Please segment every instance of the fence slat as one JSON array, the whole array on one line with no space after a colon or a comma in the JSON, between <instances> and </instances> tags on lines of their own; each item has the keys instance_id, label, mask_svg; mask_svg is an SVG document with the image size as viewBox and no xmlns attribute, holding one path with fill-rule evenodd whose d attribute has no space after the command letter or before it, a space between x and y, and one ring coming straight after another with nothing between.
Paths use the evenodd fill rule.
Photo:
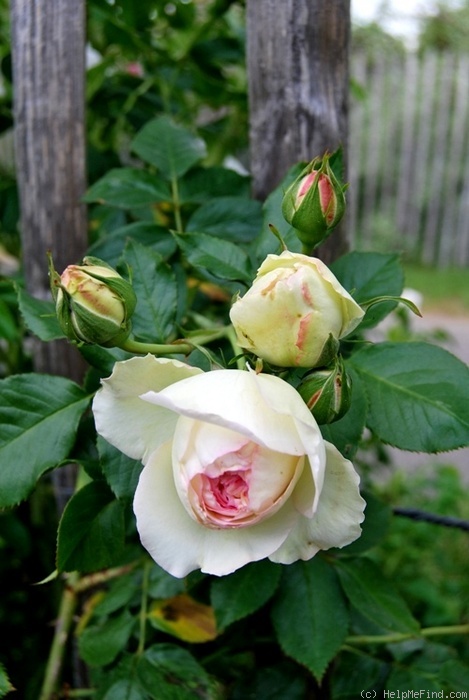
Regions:
<instances>
[{"instance_id":1,"label":"fence slat","mask_svg":"<svg viewBox=\"0 0 469 700\"><path fill-rule=\"evenodd\" d=\"M352 60L352 76L364 90L364 98L352 98L351 109L349 216L350 238L358 248L402 250L415 261L442 266L469 265L469 57L429 52L420 57L409 52L404 61L399 58L373 60L357 53Z\"/></svg>"}]
</instances>

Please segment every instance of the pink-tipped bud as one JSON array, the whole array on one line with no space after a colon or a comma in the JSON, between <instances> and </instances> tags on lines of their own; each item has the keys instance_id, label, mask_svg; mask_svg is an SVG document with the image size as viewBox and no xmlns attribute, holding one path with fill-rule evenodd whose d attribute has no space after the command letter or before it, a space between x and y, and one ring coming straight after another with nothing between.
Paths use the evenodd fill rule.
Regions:
<instances>
[{"instance_id":1,"label":"pink-tipped bud","mask_svg":"<svg viewBox=\"0 0 469 700\"><path fill-rule=\"evenodd\" d=\"M333 172L329 162L330 156L326 155L321 159L314 159L286 191L282 204L282 210L284 217L296 230L301 241L310 248L314 248L322 242L342 219L345 209L344 187L339 182Z\"/></svg>"}]
</instances>

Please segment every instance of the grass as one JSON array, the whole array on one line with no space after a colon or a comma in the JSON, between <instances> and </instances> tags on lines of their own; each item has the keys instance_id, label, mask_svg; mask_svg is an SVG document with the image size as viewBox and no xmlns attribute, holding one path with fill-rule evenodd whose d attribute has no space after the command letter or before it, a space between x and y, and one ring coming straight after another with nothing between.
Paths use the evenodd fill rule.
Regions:
<instances>
[{"instance_id":1,"label":"grass","mask_svg":"<svg viewBox=\"0 0 469 700\"><path fill-rule=\"evenodd\" d=\"M469 270L465 268L454 268L438 269L406 264L404 268L405 272L405 286L415 289L423 294L425 309L453 315L464 315L469 314Z\"/></svg>"}]
</instances>

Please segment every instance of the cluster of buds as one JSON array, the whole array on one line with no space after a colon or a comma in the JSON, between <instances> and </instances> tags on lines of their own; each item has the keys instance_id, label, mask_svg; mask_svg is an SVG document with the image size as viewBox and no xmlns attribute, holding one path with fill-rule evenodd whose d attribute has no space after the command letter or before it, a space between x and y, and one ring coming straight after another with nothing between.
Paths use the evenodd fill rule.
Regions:
<instances>
[{"instance_id":1,"label":"cluster of buds","mask_svg":"<svg viewBox=\"0 0 469 700\"><path fill-rule=\"evenodd\" d=\"M345 198L344 194L346 187L341 184L335 175L330 164L330 156L326 154L323 158L315 158L300 174L285 193L282 204L282 212L285 219L296 229L298 237L305 247L312 249L319 245L331 232L341 220L345 211Z\"/></svg>"},{"instance_id":2,"label":"cluster of buds","mask_svg":"<svg viewBox=\"0 0 469 700\"><path fill-rule=\"evenodd\" d=\"M50 258L49 270L51 290L55 302L58 321L67 339L80 343L98 344L107 347L119 346L129 335L131 330L131 317L136 305L136 296L130 283L103 261L92 257L84 257L82 265L69 265L60 276L54 268Z\"/></svg>"},{"instance_id":3,"label":"cluster of buds","mask_svg":"<svg viewBox=\"0 0 469 700\"><path fill-rule=\"evenodd\" d=\"M305 376L298 388L298 392L302 397L313 415L319 424L326 424L331 423L343 417L350 407L351 401L351 380L345 369L344 362L338 355L334 362L327 368L313 371Z\"/></svg>"}]
</instances>

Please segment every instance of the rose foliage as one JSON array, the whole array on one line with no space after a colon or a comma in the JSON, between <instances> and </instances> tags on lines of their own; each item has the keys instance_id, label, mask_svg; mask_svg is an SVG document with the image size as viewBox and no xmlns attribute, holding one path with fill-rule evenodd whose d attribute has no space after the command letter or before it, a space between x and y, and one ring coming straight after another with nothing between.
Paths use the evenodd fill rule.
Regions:
<instances>
[{"instance_id":1,"label":"rose foliage","mask_svg":"<svg viewBox=\"0 0 469 700\"><path fill-rule=\"evenodd\" d=\"M330 235L338 205L311 164L296 165L263 205L249 198L249 178L222 167L205 165L205 141L165 116L145 124L130 145L141 166L114 169L89 188L86 198L99 226L84 262L72 261L66 271L51 270L52 300L38 301L19 290L19 305L26 327L44 342L67 336L89 364L81 386L65 378L28 373L5 377L0 390L0 507L11 508L27 498L49 471L70 463L78 466L77 486L59 521L55 575L68 579L59 621L77 635L79 657L89 668L90 687L83 692L99 700L170 698L283 698L328 697L345 700L400 687L462 689L467 671L455 648L429 642L420 625L458 625L461 632L464 620L420 620L418 605L407 602L375 562L374 552L385 537L392 511L376 497L372 469L364 467L363 441L426 453L456 449L469 443L469 368L446 351L427 342L370 342L369 332L397 306L404 280L397 255L350 252L328 268L320 259L320 240ZM339 158L331 157L323 174L343 198ZM74 684L65 672L64 688ZM293 227L301 219L300 236Z\"/></svg>"}]
</instances>

